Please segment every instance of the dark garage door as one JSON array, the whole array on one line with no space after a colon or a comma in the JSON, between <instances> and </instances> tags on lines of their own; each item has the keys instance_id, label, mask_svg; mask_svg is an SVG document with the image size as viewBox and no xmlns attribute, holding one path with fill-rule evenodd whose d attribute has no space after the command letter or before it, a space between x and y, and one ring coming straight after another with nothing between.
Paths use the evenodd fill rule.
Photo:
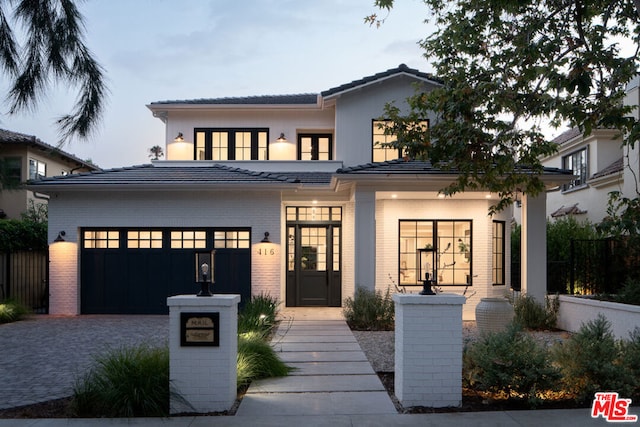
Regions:
<instances>
[{"instance_id":1,"label":"dark garage door","mask_svg":"<svg viewBox=\"0 0 640 427\"><path fill-rule=\"evenodd\" d=\"M83 229L82 234L81 267L81 313L86 314L168 314L167 297L180 294L196 294L200 288L195 282L195 252L216 249L214 293L241 294L241 301L248 301L251 293L251 280L250 229L156 229L105 228L99 229Z\"/></svg>"}]
</instances>

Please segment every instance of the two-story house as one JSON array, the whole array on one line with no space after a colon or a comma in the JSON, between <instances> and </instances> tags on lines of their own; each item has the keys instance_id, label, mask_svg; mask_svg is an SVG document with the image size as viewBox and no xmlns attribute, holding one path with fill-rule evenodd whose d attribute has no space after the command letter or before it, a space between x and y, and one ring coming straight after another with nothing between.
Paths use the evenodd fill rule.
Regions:
<instances>
[{"instance_id":1,"label":"two-story house","mask_svg":"<svg viewBox=\"0 0 640 427\"><path fill-rule=\"evenodd\" d=\"M21 185L29 180L37 180L47 177L100 170L96 166L80 159L56 147L50 145L33 136L6 130L0 128L0 164L2 168L2 178L0 194L0 218L19 219L22 213L27 211L32 202L34 205L47 204L48 196L30 190Z\"/></svg>"},{"instance_id":2,"label":"two-story house","mask_svg":"<svg viewBox=\"0 0 640 427\"><path fill-rule=\"evenodd\" d=\"M167 295L196 293L194 253L215 250L213 293L240 293L243 299L266 292L289 306L341 306L344 299L353 295L356 287L395 292L395 286L410 292L420 291L427 272L442 291L471 295L465 306L465 318L473 319L475 304L483 297L501 296L509 290L509 237L510 209L490 217L488 211L496 196L484 190L444 198L438 191L456 178L455 173L440 171L429 163L404 159L399 151L379 145L394 138L385 134L384 105L390 101L407 111L406 99L417 90L428 91L442 84L430 75L404 65L314 94L161 101L146 106L165 124L167 161L39 181L33 187L50 195L50 242L63 230L66 236L51 245L51 313L164 313ZM523 288L545 294L544 227L545 195L525 201L523 268ZM567 182L567 173L551 168L543 176L550 188ZM437 118L429 114L421 124L426 127Z\"/></svg>"}]
</instances>

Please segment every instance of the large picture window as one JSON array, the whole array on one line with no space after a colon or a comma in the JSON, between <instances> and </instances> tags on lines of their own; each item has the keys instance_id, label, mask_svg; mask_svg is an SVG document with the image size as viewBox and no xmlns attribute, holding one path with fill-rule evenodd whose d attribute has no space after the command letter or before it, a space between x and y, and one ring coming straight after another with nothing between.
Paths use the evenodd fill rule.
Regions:
<instances>
[{"instance_id":1,"label":"large picture window","mask_svg":"<svg viewBox=\"0 0 640 427\"><path fill-rule=\"evenodd\" d=\"M563 190L567 190L584 186L586 183L588 171L588 158L587 147L586 147L562 158L562 167L571 171L576 176L570 183L563 186Z\"/></svg>"},{"instance_id":2,"label":"large picture window","mask_svg":"<svg viewBox=\"0 0 640 427\"><path fill-rule=\"evenodd\" d=\"M428 272L435 280L437 285L471 285L471 270L472 248L471 229L472 221L468 220L399 220L399 284L404 286L411 285L422 285L420 272ZM420 265L420 250L428 250L432 255L432 261L424 265Z\"/></svg>"},{"instance_id":3,"label":"large picture window","mask_svg":"<svg viewBox=\"0 0 640 427\"><path fill-rule=\"evenodd\" d=\"M268 160L268 129L233 129L211 128L196 128L195 133L194 160Z\"/></svg>"}]
</instances>

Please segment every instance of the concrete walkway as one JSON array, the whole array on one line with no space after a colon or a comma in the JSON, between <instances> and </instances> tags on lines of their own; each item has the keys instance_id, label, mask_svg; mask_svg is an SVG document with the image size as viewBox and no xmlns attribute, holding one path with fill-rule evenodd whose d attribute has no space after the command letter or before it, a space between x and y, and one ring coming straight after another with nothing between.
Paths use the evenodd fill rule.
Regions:
<instances>
[{"instance_id":1,"label":"concrete walkway","mask_svg":"<svg viewBox=\"0 0 640 427\"><path fill-rule=\"evenodd\" d=\"M272 343L282 360L294 369L290 376L279 378L272 378L253 382L244 397L235 417L281 415L397 414L397 412L387 392L369 363L345 321L338 318L338 314L325 309L313 316L313 311L300 310L288 319L286 312Z\"/></svg>"}]
</instances>

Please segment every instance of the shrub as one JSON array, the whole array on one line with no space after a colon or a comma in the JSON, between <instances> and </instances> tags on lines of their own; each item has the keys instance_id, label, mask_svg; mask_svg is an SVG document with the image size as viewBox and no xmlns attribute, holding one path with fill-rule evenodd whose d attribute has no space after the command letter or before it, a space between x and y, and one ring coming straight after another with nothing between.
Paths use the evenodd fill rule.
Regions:
<instances>
[{"instance_id":1,"label":"shrub","mask_svg":"<svg viewBox=\"0 0 640 427\"><path fill-rule=\"evenodd\" d=\"M269 343L265 341L262 333L255 333L247 332L239 335L238 342L237 371L237 381L238 387L249 384L251 381L262 378L285 376L289 373L291 369L279 359L274 350Z\"/></svg>"},{"instance_id":2,"label":"shrub","mask_svg":"<svg viewBox=\"0 0 640 427\"><path fill-rule=\"evenodd\" d=\"M624 282L623 286L615 297L615 301L618 302L628 304L640 305L640 280L636 279L629 278Z\"/></svg>"},{"instance_id":3,"label":"shrub","mask_svg":"<svg viewBox=\"0 0 640 427\"><path fill-rule=\"evenodd\" d=\"M75 383L73 393L73 406L77 416L102 417L165 416L169 416L169 405L170 393L176 395L170 390L169 373L169 352L168 347L157 348L144 345L134 347L123 347L96 358L96 365Z\"/></svg>"},{"instance_id":4,"label":"shrub","mask_svg":"<svg viewBox=\"0 0 640 427\"><path fill-rule=\"evenodd\" d=\"M262 294L252 297L250 301L246 303L239 313L238 318L238 334L249 332L260 332L266 335L272 330L276 323L276 318L279 304L277 299L265 294Z\"/></svg>"},{"instance_id":5,"label":"shrub","mask_svg":"<svg viewBox=\"0 0 640 427\"><path fill-rule=\"evenodd\" d=\"M634 390L631 395L628 396L636 403L640 398L640 327L636 327L629 335L629 340L621 342L621 364L629 371L629 379L633 380L632 386Z\"/></svg>"},{"instance_id":6,"label":"shrub","mask_svg":"<svg viewBox=\"0 0 640 427\"><path fill-rule=\"evenodd\" d=\"M509 399L526 400L532 408L537 405L540 398L540 394L548 390L553 390L557 381L560 377L558 370L551 365L549 352L527 334L523 332L519 325L512 323L505 331L485 334L482 339L467 346L463 354L463 381L466 386L480 390L501 394Z\"/></svg>"},{"instance_id":7,"label":"shrub","mask_svg":"<svg viewBox=\"0 0 640 427\"><path fill-rule=\"evenodd\" d=\"M523 328L534 330L544 330L555 329L559 307L559 299L546 297L544 306L538 302L532 297L528 295L522 295L514 300L514 304L515 321L519 323Z\"/></svg>"},{"instance_id":8,"label":"shrub","mask_svg":"<svg viewBox=\"0 0 640 427\"><path fill-rule=\"evenodd\" d=\"M628 396L633 392L635 380L622 362L621 357L622 352L621 343L617 342L611 330L610 324L604 316L600 315L596 319L582 325L579 331L564 343L558 344L553 348L553 357L560 368L563 376L562 380L566 387L580 403L585 403L593 399L594 392L603 391L616 391L623 396Z\"/></svg>"},{"instance_id":9,"label":"shrub","mask_svg":"<svg viewBox=\"0 0 640 427\"><path fill-rule=\"evenodd\" d=\"M352 329L359 330L393 330L394 326L394 304L388 288L384 295L379 291L370 291L361 287L357 287L353 298L346 298L343 313L347 322Z\"/></svg>"},{"instance_id":10,"label":"shrub","mask_svg":"<svg viewBox=\"0 0 640 427\"><path fill-rule=\"evenodd\" d=\"M12 300L7 300L0 303L0 324L14 322L20 320L29 312L28 309L21 304L16 301Z\"/></svg>"}]
</instances>

